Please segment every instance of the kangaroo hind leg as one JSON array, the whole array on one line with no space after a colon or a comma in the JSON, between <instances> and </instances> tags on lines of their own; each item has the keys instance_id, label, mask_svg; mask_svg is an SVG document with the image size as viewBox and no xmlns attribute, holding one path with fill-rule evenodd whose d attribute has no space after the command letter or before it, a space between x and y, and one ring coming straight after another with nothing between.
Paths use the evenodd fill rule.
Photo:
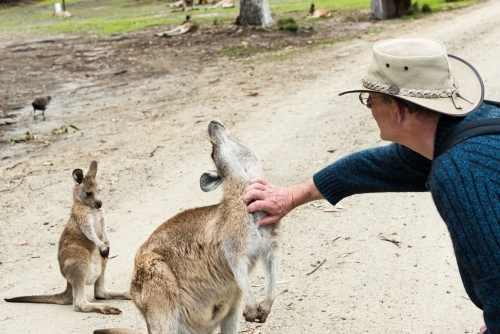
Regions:
<instances>
[{"instance_id":1,"label":"kangaroo hind leg","mask_svg":"<svg viewBox=\"0 0 500 334\"><path fill-rule=\"evenodd\" d=\"M176 279L168 264L164 261L160 255L153 253L146 253L136 258L135 266L131 286L131 295L132 299L145 318L149 334L158 334L177 333L181 334L188 333L181 319L180 310L180 300L179 291Z\"/></svg>"},{"instance_id":2,"label":"kangaroo hind leg","mask_svg":"<svg viewBox=\"0 0 500 334\"><path fill-rule=\"evenodd\" d=\"M94 295L96 299L130 299L130 295L128 291L115 291L107 289L105 283L105 271L107 264L108 259L103 259L101 267L101 274L97 279L94 285Z\"/></svg>"},{"instance_id":3,"label":"kangaroo hind leg","mask_svg":"<svg viewBox=\"0 0 500 334\"><path fill-rule=\"evenodd\" d=\"M106 314L119 314L122 312L118 309L105 304L88 302L85 293L85 288L87 277L89 263L77 257L69 258L64 261L61 271L72 287L73 291L73 306L75 311L84 312L96 312Z\"/></svg>"}]
</instances>

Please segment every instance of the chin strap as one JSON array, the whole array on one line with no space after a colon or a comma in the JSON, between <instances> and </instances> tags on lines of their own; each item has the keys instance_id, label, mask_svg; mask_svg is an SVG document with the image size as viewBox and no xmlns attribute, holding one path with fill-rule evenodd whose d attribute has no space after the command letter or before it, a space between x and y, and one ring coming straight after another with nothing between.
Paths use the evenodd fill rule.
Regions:
<instances>
[{"instance_id":1,"label":"chin strap","mask_svg":"<svg viewBox=\"0 0 500 334\"><path fill-rule=\"evenodd\" d=\"M457 109L462 109L462 108L457 98L458 97L460 97L470 103L473 104L473 100L466 97L461 93L459 89L458 85L455 80L454 82L454 86L455 88L452 92L451 97L454 104Z\"/></svg>"}]
</instances>

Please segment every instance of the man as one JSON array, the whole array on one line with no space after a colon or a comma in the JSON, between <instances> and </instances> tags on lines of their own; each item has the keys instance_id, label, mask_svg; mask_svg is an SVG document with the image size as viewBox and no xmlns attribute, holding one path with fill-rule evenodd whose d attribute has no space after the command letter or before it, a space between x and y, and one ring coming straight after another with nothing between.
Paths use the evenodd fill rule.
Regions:
<instances>
[{"instance_id":1,"label":"man","mask_svg":"<svg viewBox=\"0 0 500 334\"><path fill-rule=\"evenodd\" d=\"M269 214L260 221L261 226L277 222L294 208L307 202L324 198L334 205L342 199L353 194L381 192L417 192L430 191L438 211L446 224L450 233L462 281L471 300L483 311L485 326L481 327L480 333L500 334L500 135L489 135L470 138L437 155L445 137L458 125L477 119L500 117L500 108L483 101L484 89L480 76L472 66L463 60L447 54L445 46L440 42L428 39L394 39L374 44L371 65L358 87L339 94L358 93L360 101L369 108L380 129L380 138L394 142L387 146L370 149L352 154L330 165L302 183L286 188L271 184L260 178L252 180L243 198L250 212L262 210Z\"/></svg>"}]
</instances>

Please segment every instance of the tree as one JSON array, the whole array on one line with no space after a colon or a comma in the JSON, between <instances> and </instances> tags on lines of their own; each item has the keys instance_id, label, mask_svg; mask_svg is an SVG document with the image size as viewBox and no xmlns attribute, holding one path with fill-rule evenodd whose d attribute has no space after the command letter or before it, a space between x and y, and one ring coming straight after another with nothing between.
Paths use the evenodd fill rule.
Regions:
<instances>
[{"instance_id":1,"label":"tree","mask_svg":"<svg viewBox=\"0 0 500 334\"><path fill-rule=\"evenodd\" d=\"M411 7L411 0L371 0L371 10L373 18L383 20L399 16L401 16L403 12Z\"/></svg>"},{"instance_id":2,"label":"tree","mask_svg":"<svg viewBox=\"0 0 500 334\"><path fill-rule=\"evenodd\" d=\"M250 25L251 26L262 26L266 28L270 28L273 24L273 20L270 12L268 0L240 0L240 13L237 19L237 23L244 26Z\"/></svg>"}]
</instances>

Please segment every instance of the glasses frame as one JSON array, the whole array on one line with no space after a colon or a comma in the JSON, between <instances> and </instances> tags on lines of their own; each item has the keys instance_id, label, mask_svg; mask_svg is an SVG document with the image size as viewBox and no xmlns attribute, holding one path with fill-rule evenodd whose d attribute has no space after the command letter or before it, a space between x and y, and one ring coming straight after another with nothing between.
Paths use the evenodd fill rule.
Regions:
<instances>
[{"instance_id":1,"label":"glasses frame","mask_svg":"<svg viewBox=\"0 0 500 334\"><path fill-rule=\"evenodd\" d=\"M361 92L359 95L359 99L362 104L366 106L372 102L371 100L376 98L380 98L384 96L382 95L374 97L370 96L368 92ZM408 108L408 104L399 99L398 99L401 103L403 107ZM363 97L361 96L365 94L369 95L367 96L369 97Z\"/></svg>"},{"instance_id":2,"label":"glasses frame","mask_svg":"<svg viewBox=\"0 0 500 334\"><path fill-rule=\"evenodd\" d=\"M376 98L380 98L384 96L382 95L374 97L370 96L368 92L361 92L359 95L359 99L362 104L366 106L366 105L371 104L371 100ZM368 95L366 96L368 97L363 97L364 94Z\"/></svg>"}]
</instances>

